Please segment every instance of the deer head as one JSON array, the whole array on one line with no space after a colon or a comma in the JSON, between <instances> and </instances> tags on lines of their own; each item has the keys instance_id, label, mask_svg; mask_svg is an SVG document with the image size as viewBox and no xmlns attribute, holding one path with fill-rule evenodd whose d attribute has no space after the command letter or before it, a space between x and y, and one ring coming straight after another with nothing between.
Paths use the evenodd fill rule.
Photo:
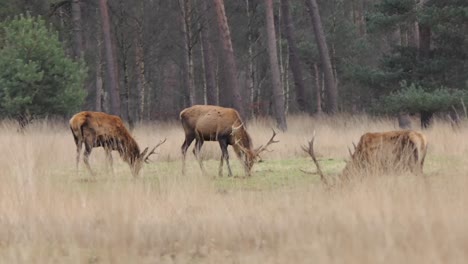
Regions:
<instances>
[{"instance_id":1,"label":"deer head","mask_svg":"<svg viewBox=\"0 0 468 264\"><path fill-rule=\"evenodd\" d=\"M132 172L133 176L134 176L138 175L143 165L143 163L149 163L150 161L149 157L153 154L155 154L156 149L164 143L166 142L166 137L164 140L160 140L160 142L147 154L149 148L147 147L141 152L135 161L132 167Z\"/></svg>"}]
</instances>

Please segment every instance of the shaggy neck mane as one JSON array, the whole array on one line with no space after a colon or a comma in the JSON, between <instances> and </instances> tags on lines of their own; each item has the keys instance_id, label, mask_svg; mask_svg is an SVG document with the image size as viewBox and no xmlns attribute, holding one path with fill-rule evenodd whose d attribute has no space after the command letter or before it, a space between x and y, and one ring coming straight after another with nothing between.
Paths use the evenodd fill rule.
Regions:
<instances>
[{"instance_id":1,"label":"shaggy neck mane","mask_svg":"<svg viewBox=\"0 0 468 264\"><path fill-rule=\"evenodd\" d=\"M245 128L241 128L237 133L235 140L239 140L240 145L244 148L250 153L247 154L253 155L252 148L253 146L252 141L250 135L246 132ZM233 145L233 147L237 150L236 153L243 150L236 145Z\"/></svg>"},{"instance_id":2,"label":"shaggy neck mane","mask_svg":"<svg viewBox=\"0 0 468 264\"><path fill-rule=\"evenodd\" d=\"M125 131L124 131L118 135L116 135L115 140L117 144L116 150L118 151L121 157L124 161L132 163L139 157L140 151L139 147L135 140L131 137L129 133Z\"/></svg>"}]
</instances>

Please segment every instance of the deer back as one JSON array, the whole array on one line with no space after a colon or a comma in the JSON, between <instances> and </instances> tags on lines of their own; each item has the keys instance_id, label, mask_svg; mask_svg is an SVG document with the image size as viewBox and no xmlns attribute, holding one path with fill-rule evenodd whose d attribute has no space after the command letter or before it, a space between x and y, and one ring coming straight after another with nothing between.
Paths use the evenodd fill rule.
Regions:
<instances>
[{"instance_id":1,"label":"deer back","mask_svg":"<svg viewBox=\"0 0 468 264\"><path fill-rule=\"evenodd\" d=\"M181 112L180 117L186 134L195 133L207 140L216 140L221 137L228 137L232 132L232 127L241 125L242 123L239 115L235 109L209 105L196 105L185 109Z\"/></svg>"}]
</instances>

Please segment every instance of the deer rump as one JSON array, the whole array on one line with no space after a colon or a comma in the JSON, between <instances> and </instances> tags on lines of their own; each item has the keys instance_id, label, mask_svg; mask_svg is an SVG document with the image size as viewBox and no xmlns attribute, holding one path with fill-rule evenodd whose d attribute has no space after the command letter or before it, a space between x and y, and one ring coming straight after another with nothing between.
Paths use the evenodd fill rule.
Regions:
<instances>
[{"instance_id":1,"label":"deer rump","mask_svg":"<svg viewBox=\"0 0 468 264\"><path fill-rule=\"evenodd\" d=\"M422 170L427 150L427 142L424 135L415 131L392 131L380 133L367 133L361 136L360 140L352 156L352 160L347 165L344 171L345 175L351 169L377 169L385 172L409 170L416 174L422 174Z\"/></svg>"}]
</instances>

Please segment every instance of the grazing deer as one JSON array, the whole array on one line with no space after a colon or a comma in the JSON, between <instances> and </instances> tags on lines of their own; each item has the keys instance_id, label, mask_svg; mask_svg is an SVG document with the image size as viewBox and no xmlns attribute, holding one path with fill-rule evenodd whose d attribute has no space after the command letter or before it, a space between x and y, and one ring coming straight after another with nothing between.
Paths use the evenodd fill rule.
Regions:
<instances>
[{"instance_id":1,"label":"grazing deer","mask_svg":"<svg viewBox=\"0 0 468 264\"><path fill-rule=\"evenodd\" d=\"M231 145L239 159L243 160L243 164L246 175L250 176L250 172L253 165L260 153L264 151L270 144L280 142L273 139L277 135L273 129L273 135L266 145L253 150L252 140L250 136L247 132L238 112L234 109L210 105L195 105L181 111L180 117L185 134L185 140L181 148L183 157L183 164L182 173L185 174L185 159L187 150L192 142L196 139L195 147L193 152L196 157L203 172L204 168L201 160L199 154L204 141L218 141L222 152L219 168L219 176L222 176L223 161L225 160L228 168L228 175L232 177L232 173L229 162L228 145Z\"/></svg>"},{"instance_id":2,"label":"grazing deer","mask_svg":"<svg viewBox=\"0 0 468 264\"><path fill-rule=\"evenodd\" d=\"M398 169L408 170L417 175L423 175L423 166L427 150L427 139L422 133L405 129L404 131L394 131L378 133L367 133L361 136L359 143L358 143L353 154L350 150L351 157L351 161L349 161L341 174L341 177L347 178L352 171L357 171L368 168L371 166L378 166L386 171ZM317 168L317 170L323 182L327 183L326 179L323 174L319 164L315 156L313 147L314 143L315 135L314 135L308 146L303 146L303 150L307 152L312 158Z\"/></svg>"},{"instance_id":3,"label":"grazing deer","mask_svg":"<svg viewBox=\"0 0 468 264\"><path fill-rule=\"evenodd\" d=\"M120 117L100 112L83 111L76 114L69 121L70 126L77 149L76 166L77 172L79 163L82 146L84 143L85 147L83 160L87 168L92 175L96 174L91 170L88 159L93 148L98 147L103 147L105 151L107 161L113 171L111 151L114 150L118 151L122 159L130 166L131 172L134 177L138 176L140 169L142 168L143 162L148 163L150 157L160 145L167 140L162 141L157 145L147 154L148 147L141 152L136 142L125 127Z\"/></svg>"}]
</instances>

